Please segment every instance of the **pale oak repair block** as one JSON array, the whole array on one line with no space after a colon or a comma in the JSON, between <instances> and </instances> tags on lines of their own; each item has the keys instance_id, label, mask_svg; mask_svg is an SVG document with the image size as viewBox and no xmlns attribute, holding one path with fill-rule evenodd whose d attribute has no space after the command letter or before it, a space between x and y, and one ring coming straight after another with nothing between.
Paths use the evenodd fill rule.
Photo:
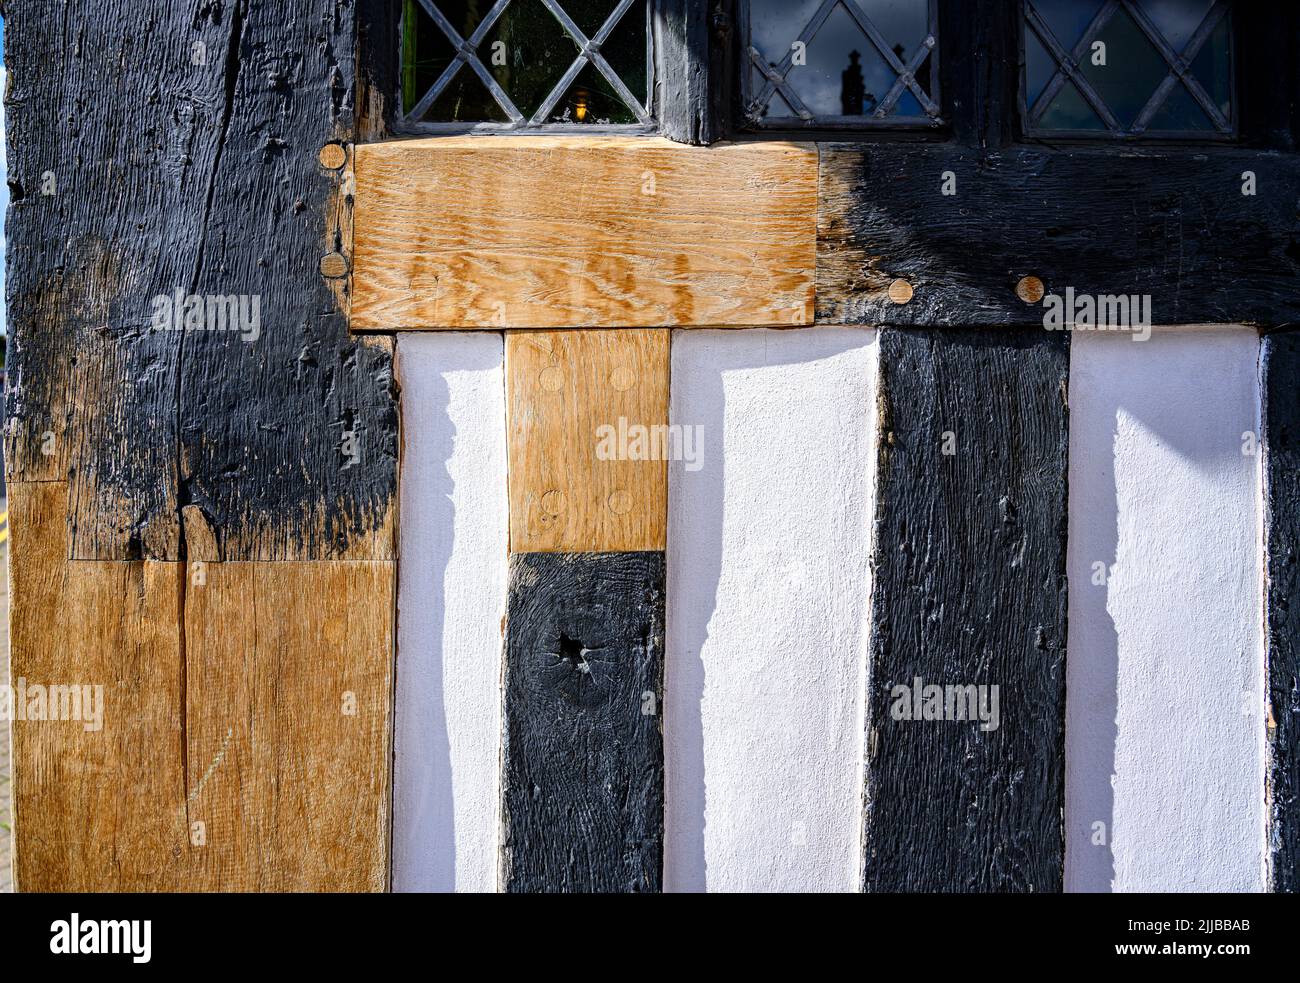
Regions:
<instances>
[{"instance_id":1,"label":"pale oak repair block","mask_svg":"<svg viewBox=\"0 0 1300 983\"><path fill-rule=\"evenodd\" d=\"M656 138L467 136L404 140L355 147L355 216L351 326L353 330L475 328L805 325L812 322L816 256L817 152L814 145L779 142L691 147Z\"/></svg>"}]
</instances>

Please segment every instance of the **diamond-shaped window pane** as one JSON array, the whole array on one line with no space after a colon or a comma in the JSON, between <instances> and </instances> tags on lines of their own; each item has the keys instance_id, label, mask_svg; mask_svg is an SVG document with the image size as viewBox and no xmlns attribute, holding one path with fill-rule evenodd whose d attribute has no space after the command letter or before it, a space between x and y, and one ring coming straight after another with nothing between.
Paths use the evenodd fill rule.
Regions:
<instances>
[{"instance_id":1,"label":"diamond-shaped window pane","mask_svg":"<svg viewBox=\"0 0 1300 983\"><path fill-rule=\"evenodd\" d=\"M1187 90L1180 87L1175 89L1154 117L1151 126L1152 130L1191 131L1213 131L1213 126L1203 110Z\"/></svg>"},{"instance_id":2,"label":"diamond-shaped window pane","mask_svg":"<svg viewBox=\"0 0 1300 983\"><path fill-rule=\"evenodd\" d=\"M1106 131L1105 124L1087 102L1076 87L1070 83L1066 83L1049 105L1041 120L1041 125L1045 128L1058 130Z\"/></svg>"},{"instance_id":3,"label":"diamond-shaped window pane","mask_svg":"<svg viewBox=\"0 0 1300 983\"><path fill-rule=\"evenodd\" d=\"M580 29L590 37L595 35L618 6L617 0L588 0L581 2L576 1L564 3L563 7ZM644 15L640 20L644 23Z\"/></svg>"},{"instance_id":4,"label":"diamond-shaped window pane","mask_svg":"<svg viewBox=\"0 0 1300 983\"><path fill-rule=\"evenodd\" d=\"M1153 22L1175 51L1182 51L1213 6L1213 0L1138 0L1138 5Z\"/></svg>"},{"instance_id":5,"label":"diamond-shaped window pane","mask_svg":"<svg viewBox=\"0 0 1300 983\"><path fill-rule=\"evenodd\" d=\"M839 125L869 125L889 118L930 125L938 119L937 91L931 76L934 29L928 0L749 0L746 12L749 27L745 56L747 117L755 124L776 126L811 125L829 121Z\"/></svg>"},{"instance_id":6,"label":"diamond-shaped window pane","mask_svg":"<svg viewBox=\"0 0 1300 983\"><path fill-rule=\"evenodd\" d=\"M1224 0L1024 0L1025 49L1023 85L1030 133L1124 136L1198 135L1232 136L1230 5Z\"/></svg>"},{"instance_id":7,"label":"diamond-shaped window pane","mask_svg":"<svg viewBox=\"0 0 1300 983\"><path fill-rule=\"evenodd\" d=\"M524 116L532 117L580 51L553 15L537 2L514 0L484 38L479 50L479 58ZM461 74L474 73L467 67L461 69Z\"/></svg>"},{"instance_id":8,"label":"diamond-shaped window pane","mask_svg":"<svg viewBox=\"0 0 1300 983\"><path fill-rule=\"evenodd\" d=\"M1131 127L1153 93L1168 73L1169 67L1156 48L1127 13L1119 9L1096 35L1081 65L1081 72L1124 128Z\"/></svg>"},{"instance_id":9,"label":"diamond-shaped window pane","mask_svg":"<svg viewBox=\"0 0 1300 983\"><path fill-rule=\"evenodd\" d=\"M616 75L633 95L644 102L646 98L648 77L647 40L647 22L643 11L633 9L629 11L614 28L601 48L601 53ZM624 104L609 80L591 66L586 66L584 73L589 69L594 91L606 99L606 104L597 119L608 119L613 124L634 124L637 119L632 109ZM614 3L602 5L612 8ZM593 33L600 29L598 24Z\"/></svg>"},{"instance_id":10,"label":"diamond-shaped window pane","mask_svg":"<svg viewBox=\"0 0 1300 983\"><path fill-rule=\"evenodd\" d=\"M493 97L479 77L472 72L462 72L445 87L421 117L422 121L459 121L466 120L483 121L504 124L509 122L509 118Z\"/></svg>"},{"instance_id":11,"label":"diamond-shaped window pane","mask_svg":"<svg viewBox=\"0 0 1300 983\"><path fill-rule=\"evenodd\" d=\"M548 122L557 123L594 123L604 125L637 123L636 118L623 102L605 77L589 63L582 70L553 109Z\"/></svg>"},{"instance_id":12,"label":"diamond-shaped window pane","mask_svg":"<svg viewBox=\"0 0 1300 983\"><path fill-rule=\"evenodd\" d=\"M843 7L836 7L828 17L823 28L806 46L806 57L803 64L795 63L787 76L789 82L809 110L816 116L861 115L873 111L895 76L850 15Z\"/></svg>"},{"instance_id":13,"label":"diamond-shaped window pane","mask_svg":"<svg viewBox=\"0 0 1300 983\"><path fill-rule=\"evenodd\" d=\"M555 122L633 124L647 124L647 0L503 0L403 0L401 102L407 123L464 124L490 123L524 127ZM586 55L580 40L600 41L595 54ZM616 86L605 72L620 79Z\"/></svg>"}]
</instances>

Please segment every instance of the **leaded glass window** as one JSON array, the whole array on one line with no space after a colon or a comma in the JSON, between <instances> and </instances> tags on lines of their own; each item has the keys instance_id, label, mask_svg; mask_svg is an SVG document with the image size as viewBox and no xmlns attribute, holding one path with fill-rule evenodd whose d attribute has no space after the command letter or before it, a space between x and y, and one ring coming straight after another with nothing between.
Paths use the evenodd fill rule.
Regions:
<instances>
[{"instance_id":1,"label":"leaded glass window","mask_svg":"<svg viewBox=\"0 0 1300 983\"><path fill-rule=\"evenodd\" d=\"M404 0L401 37L401 122L405 127L426 130L581 128L596 125L649 129L653 123L650 108L649 0Z\"/></svg>"},{"instance_id":2,"label":"leaded glass window","mask_svg":"<svg viewBox=\"0 0 1300 983\"><path fill-rule=\"evenodd\" d=\"M1231 16L1227 0L1024 0L1024 62L1023 89L1028 131L1031 135L1120 137L1225 138L1235 134L1232 75Z\"/></svg>"},{"instance_id":3,"label":"leaded glass window","mask_svg":"<svg viewBox=\"0 0 1300 983\"><path fill-rule=\"evenodd\" d=\"M938 86L937 0L740 0L742 102L746 125L753 127L799 128L808 127L935 126L941 123Z\"/></svg>"}]
</instances>

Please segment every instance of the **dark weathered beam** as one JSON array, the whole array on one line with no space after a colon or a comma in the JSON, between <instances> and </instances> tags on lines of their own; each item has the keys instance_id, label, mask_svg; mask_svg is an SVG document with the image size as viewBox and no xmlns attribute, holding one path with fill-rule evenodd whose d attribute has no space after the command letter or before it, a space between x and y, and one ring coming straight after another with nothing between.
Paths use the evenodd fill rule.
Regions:
<instances>
[{"instance_id":1,"label":"dark weathered beam","mask_svg":"<svg viewBox=\"0 0 1300 983\"><path fill-rule=\"evenodd\" d=\"M349 337L339 256L351 228L346 169L354 127L355 7L335 0L220 0L187 6L159 0L8 4L4 28L9 75L9 302L12 351L6 464L26 495L14 522L15 538L31 545L13 591L15 677L102 679L116 730L78 748L51 728L30 728L15 748L15 853L30 862L20 875L36 889L250 889L271 884L300 889L381 889L387 881L392 633L397 420L389 341ZM50 761L101 780L68 782L44 765ZM345 794L317 786L330 774ZM72 864L32 861L47 852Z\"/></svg>"},{"instance_id":2,"label":"dark weathered beam","mask_svg":"<svg viewBox=\"0 0 1300 983\"><path fill-rule=\"evenodd\" d=\"M662 135L679 142L693 144L710 144L725 135L721 101L718 97L719 87L712 82L712 76L723 67L717 58L723 53L711 43L714 4L696 0L660 0L654 7L654 68L655 108Z\"/></svg>"},{"instance_id":3,"label":"dark weathered beam","mask_svg":"<svg viewBox=\"0 0 1300 983\"><path fill-rule=\"evenodd\" d=\"M885 328L880 332L880 423L868 707L864 885L868 891L1056 891L1062 888L1066 609L1066 508L1068 339L1033 329L927 331ZM975 686L983 719L914 719L916 680L925 686Z\"/></svg>"},{"instance_id":4,"label":"dark weathered beam","mask_svg":"<svg viewBox=\"0 0 1300 983\"><path fill-rule=\"evenodd\" d=\"M1015 140L1019 123L1019 57L1021 0L964 0L960 3L938 3L939 36L943 57L940 63L941 90L947 97L944 109L954 141L965 146L995 149Z\"/></svg>"},{"instance_id":5,"label":"dark weathered beam","mask_svg":"<svg viewBox=\"0 0 1300 983\"><path fill-rule=\"evenodd\" d=\"M502 888L514 892L657 892L662 888L663 754L660 711L663 669L665 562L663 552L621 553L524 553L511 555L504 688Z\"/></svg>"},{"instance_id":6,"label":"dark weathered beam","mask_svg":"<svg viewBox=\"0 0 1300 983\"><path fill-rule=\"evenodd\" d=\"M1284 323L1300 319L1300 211L1300 160L1295 155L1264 151L1172 148L1075 150L1025 149L985 154L949 146L820 144L817 315L818 322L917 325L973 325L1042 324L1043 306L1022 302L1014 289L1023 276L1039 277L1049 293L1150 295L1154 323ZM887 290L895 279L905 279L914 289L909 303L894 304ZM1246 171L1254 175L1254 195L1242 194ZM945 178L955 183L955 194L943 194Z\"/></svg>"},{"instance_id":7,"label":"dark weathered beam","mask_svg":"<svg viewBox=\"0 0 1300 983\"><path fill-rule=\"evenodd\" d=\"M353 138L355 23L324 0L316 12L285 0L232 9L224 77L228 103L218 122L223 141L206 177L214 191L203 216L204 240L193 266L194 293L260 295L262 328L255 343L228 332L186 333L180 351L179 420L180 501L199 506L212 523L224 559L390 558L397 454L397 419L390 344L349 337L339 281L322 276L322 257L343 251L351 220L342 170L322 166L321 147Z\"/></svg>"},{"instance_id":8,"label":"dark weathered beam","mask_svg":"<svg viewBox=\"0 0 1300 983\"><path fill-rule=\"evenodd\" d=\"M1300 333L1268 335L1263 342L1263 369L1266 524L1267 597L1266 604L1267 669L1269 737L1270 869L1272 890L1283 892L1300 892L1300 608L1291 610L1300 598L1300 364Z\"/></svg>"},{"instance_id":9,"label":"dark weathered beam","mask_svg":"<svg viewBox=\"0 0 1300 983\"><path fill-rule=\"evenodd\" d=\"M99 559L177 559L186 555L180 512L208 526L224 559L382 558L388 556L396 477L396 414L389 345L348 337L341 281L322 277L321 258L340 249L350 211L342 169L321 164L321 147L352 140L355 29L351 11L330 0L233 0L190 9L160 0L149 3L15 4L6 20L12 203L6 228L14 263L8 285L13 344L9 397L9 471L16 478L70 481L71 555ZM242 298L256 325L197 319L192 330L159 330L155 298L186 298Z\"/></svg>"},{"instance_id":10,"label":"dark weathered beam","mask_svg":"<svg viewBox=\"0 0 1300 983\"><path fill-rule=\"evenodd\" d=\"M1300 12L1290 5L1263 6L1239 3L1233 15L1234 48L1238 62L1236 76L1235 107L1241 139L1246 145L1287 150L1295 150L1296 114L1300 92L1297 80L1297 53L1300 49Z\"/></svg>"}]
</instances>

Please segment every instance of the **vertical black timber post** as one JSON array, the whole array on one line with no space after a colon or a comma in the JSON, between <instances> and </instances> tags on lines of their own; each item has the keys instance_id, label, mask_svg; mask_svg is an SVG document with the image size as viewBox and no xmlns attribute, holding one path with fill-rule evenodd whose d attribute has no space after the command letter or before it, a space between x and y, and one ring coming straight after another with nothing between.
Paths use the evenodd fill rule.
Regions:
<instances>
[{"instance_id":1,"label":"vertical black timber post","mask_svg":"<svg viewBox=\"0 0 1300 983\"><path fill-rule=\"evenodd\" d=\"M664 653L665 555L658 551L612 553L519 553L511 555L504 688L503 809L502 887L509 892L659 892L662 884L663 797L663 751L660 710Z\"/></svg>"},{"instance_id":2,"label":"vertical black timber post","mask_svg":"<svg viewBox=\"0 0 1300 983\"><path fill-rule=\"evenodd\" d=\"M957 143L983 149L996 149L1016 141L1019 123L1021 0L968 0L961 3L939 3L939 43L942 50L940 87L943 99L945 117L951 119L953 136Z\"/></svg>"},{"instance_id":3,"label":"vertical black timber post","mask_svg":"<svg viewBox=\"0 0 1300 983\"><path fill-rule=\"evenodd\" d=\"M1283 7L1250 9L1249 5L1239 4L1233 14L1234 49L1236 84L1234 102L1241 142L1250 146L1287 150L1295 149L1295 116L1300 96L1297 80L1297 46L1300 42L1300 13Z\"/></svg>"},{"instance_id":4,"label":"vertical black timber post","mask_svg":"<svg viewBox=\"0 0 1300 983\"><path fill-rule=\"evenodd\" d=\"M175 289L202 297L249 294L259 300L260 324L250 331L188 331L174 334L179 377L175 388L179 506L195 505L214 527L222 559L387 559L392 555L386 530L397 496L397 397L392 370L391 344L350 336L342 287L322 262L349 249L337 213L351 208L338 168L324 167L319 152L328 144L346 145L355 139L356 26L352 10L331 0L239 0L228 5L203 7L203 17L222 18L206 32L215 36L206 56L221 65L215 119L201 114L192 125L219 134L210 159L190 179L200 236L188 267L179 271ZM176 14L178 35L185 38L190 14Z\"/></svg>"},{"instance_id":5,"label":"vertical black timber post","mask_svg":"<svg viewBox=\"0 0 1300 983\"><path fill-rule=\"evenodd\" d=\"M654 49L654 97L661 135L681 143L707 145L724 136L718 75L724 68L725 46L711 43L715 30L725 31L729 20L721 4L710 0L658 0L652 4Z\"/></svg>"},{"instance_id":6,"label":"vertical black timber post","mask_svg":"<svg viewBox=\"0 0 1300 983\"><path fill-rule=\"evenodd\" d=\"M1300 594L1300 566L1297 562L1300 533L1300 333L1267 335L1263 344L1263 365L1266 544L1266 614L1269 764L1268 777L1270 886L1275 892L1300 892L1300 609L1294 618L1289 606Z\"/></svg>"},{"instance_id":7,"label":"vertical black timber post","mask_svg":"<svg viewBox=\"0 0 1300 983\"><path fill-rule=\"evenodd\" d=\"M1294 148L1297 134L1300 134L1300 14L1293 9L1291 13L1288 33L1290 40L1288 64L1289 68L1289 76L1287 86L1290 96L1291 116L1290 141L1289 146Z\"/></svg>"},{"instance_id":8,"label":"vertical black timber post","mask_svg":"<svg viewBox=\"0 0 1300 983\"><path fill-rule=\"evenodd\" d=\"M1060 891L1063 885L1063 841L1068 417L1068 338L1036 328L927 330L882 328L880 336L880 432L875 519L864 836L864 888L869 891ZM938 704L932 686L944 687Z\"/></svg>"}]
</instances>

